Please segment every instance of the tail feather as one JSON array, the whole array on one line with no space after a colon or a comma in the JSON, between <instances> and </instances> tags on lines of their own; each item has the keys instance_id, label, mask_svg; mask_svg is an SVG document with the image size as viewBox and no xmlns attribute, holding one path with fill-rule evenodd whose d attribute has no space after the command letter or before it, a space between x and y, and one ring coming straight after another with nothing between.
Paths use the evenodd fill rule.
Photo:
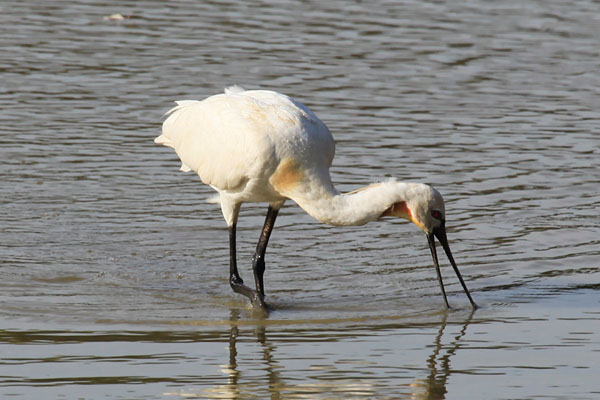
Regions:
<instances>
[{"instance_id":1,"label":"tail feather","mask_svg":"<svg viewBox=\"0 0 600 400\"><path fill-rule=\"evenodd\" d=\"M178 117L174 113L179 110L188 106L200 102L196 100L182 100L174 102L178 105L168 110L164 115L168 117L163 124L163 130L162 134L154 139L154 142L168 147L174 148L174 145L172 141L167 135L165 128L166 125L173 122ZM187 171L190 169L186 166L182 164L181 171Z\"/></svg>"}]
</instances>

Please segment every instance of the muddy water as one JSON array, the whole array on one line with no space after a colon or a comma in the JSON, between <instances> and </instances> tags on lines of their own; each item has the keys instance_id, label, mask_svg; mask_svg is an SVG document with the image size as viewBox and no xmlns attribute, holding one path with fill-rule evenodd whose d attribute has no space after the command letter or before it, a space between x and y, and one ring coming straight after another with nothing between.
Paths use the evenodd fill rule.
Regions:
<instances>
[{"instance_id":1,"label":"muddy water","mask_svg":"<svg viewBox=\"0 0 600 400\"><path fill-rule=\"evenodd\" d=\"M323 5L283 2L261 5L244 2L26 2L0 6L0 247L0 394L31 398L353 398L504 399L521 398L594 399L600 396L597 361L600 351L600 219L599 94L598 11L595 2L471 2L466 5L327 2ZM174 153L151 142L160 130L161 115L178 99L203 98L232 84L283 91L306 103L328 124L338 142L332 175L342 192L391 176L434 184L446 197L448 234L455 257L480 309L473 313L446 260L441 256L452 310L445 311L424 235L415 226L388 220L350 229L320 225L291 202L280 213L267 256L266 291L274 310L266 319L250 311L244 298L230 292L227 282L228 255L226 226L217 207L204 201L213 194L194 175L179 173ZM243 207L238 230L238 253L242 276L251 281L249 261L267 208L263 204ZM125 20L104 19L119 12Z\"/></svg>"}]
</instances>

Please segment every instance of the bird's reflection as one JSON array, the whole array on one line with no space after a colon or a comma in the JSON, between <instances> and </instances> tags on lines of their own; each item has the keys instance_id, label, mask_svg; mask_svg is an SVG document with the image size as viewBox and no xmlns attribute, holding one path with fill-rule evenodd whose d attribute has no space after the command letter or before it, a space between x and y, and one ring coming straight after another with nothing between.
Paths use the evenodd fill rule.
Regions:
<instances>
[{"instance_id":1,"label":"bird's reflection","mask_svg":"<svg viewBox=\"0 0 600 400\"><path fill-rule=\"evenodd\" d=\"M283 386L280 377L278 366L273 355L275 352L275 348L271 342L267 341L266 336L266 327L263 325L259 325L255 331L258 342L261 343L263 352L263 359L266 365L266 369L268 376L269 387L272 399L279 399L280 388Z\"/></svg>"},{"instance_id":2,"label":"bird's reflection","mask_svg":"<svg viewBox=\"0 0 600 400\"><path fill-rule=\"evenodd\" d=\"M251 384L241 382L242 373L238 365L238 345L240 313L236 310L231 310L231 326L229 336L229 364L221 370L228 375L228 384L220 386L219 392L227 398L234 399L245 398L256 390L263 392L268 390L271 399L278 399L282 397L284 392L288 394L296 392L301 393L305 392L305 386L310 386L313 390L319 387L319 384L299 384L295 387L285 384L280 364L276 360L277 347L268 338L266 324L258 324L254 329L254 336L261 347L264 366L260 369L266 372L264 384L259 384L255 381ZM474 310L461 322L462 326L458 333L448 341L444 341L444 334L447 328L449 316L452 312L444 313L440 322L438 331L432 344L433 351L425 362L428 373L427 377L414 379L410 387L411 391L410 398L416 400L426 399L430 400L445 399L447 392L447 382L452 373L451 364L451 359L457 352L466 333L468 325L472 322ZM342 379L338 382L329 380L323 383L322 392L330 392L335 389L336 394L343 394L343 386L348 386L349 391L357 385L350 385L348 379ZM377 395L376 390L373 386L370 395ZM450 325L456 326L455 322ZM293 381L297 379L289 379Z\"/></svg>"},{"instance_id":3,"label":"bird's reflection","mask_svg":"<svg viewBox=\"0 0 600 400\"><path fill-rule=\"evenodd\" d=\"M237 398L239 395L239 389L238 385L239 377L239 373L237 365L237 351L236 344L237 338L239 333L237 325L232 325L231 327L229 339L229 364L226 372L228 373L229 377L228 384L227 386L231 389L231 393L235 395L233 398ZM239 320L239 312L235 310L232 310L231 321Z\"/></svg>"},{"instance_id":4,"label":"bird's reflection","mask_svg":"<svg viewBox=\"0 0 600 400\"><path fill-rule=\"evenodd\" d=\"M244 388L240 381L241 374L238 368L237 358L238 354L237 347L239 332L238 322L240 318L240 314L238 310L232 308L230 318L231 326L229 336L229 364L221 370L228 375L228 384L220 389L222 394L226 394L226 398L233 399L247 398L246 393L250 388ZM260 324L255 327L255 332L256 341L262 346L263 359L267 375L268 389L271 399L279 399L282 385L276 362L273 356L275 349L272 343L267 340L266 335L266 327Z\"/></svg>"},{"instance_id":5,"label":"bird's reflection","mask_svg":"<svg viewBox=\"0 0 600 400\"><path fill-rule=\"evenodd\" d=\"M426 363L430 373L426 379L416 379L411 386L414 388L411 398L417 400L425 399L432 400L445 399L447 391L447 381L451 373L450 359L454 355L460 346L461 340L466 333L467 327L471 323L475 310L473 309L462 324L462 328L449 344L444 346L443 337L447 324L449 312L444 313L440 326L433 345L434 351L428 358ZM446 350L442 354L442 349Z\"/></svg>"}]
</instances>

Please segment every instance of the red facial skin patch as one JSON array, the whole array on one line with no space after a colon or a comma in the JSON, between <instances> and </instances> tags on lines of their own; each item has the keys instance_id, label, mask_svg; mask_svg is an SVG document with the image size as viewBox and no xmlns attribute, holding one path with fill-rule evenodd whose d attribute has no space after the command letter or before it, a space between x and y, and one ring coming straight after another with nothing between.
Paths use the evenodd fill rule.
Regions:
<instances>
[{"instance_id":1,"label":"red facial skin patch","mask_svg":"<svg viewBox=\"0 0 600 400\"><path fill-rule=\"evenodd\" d=\"M395 203L385 211L382 215L382 217L387 216L393 216L402 218L407 219L412 221L413 220L411 212L407 206L405 201Z\"/></svg>"}]
</instances>

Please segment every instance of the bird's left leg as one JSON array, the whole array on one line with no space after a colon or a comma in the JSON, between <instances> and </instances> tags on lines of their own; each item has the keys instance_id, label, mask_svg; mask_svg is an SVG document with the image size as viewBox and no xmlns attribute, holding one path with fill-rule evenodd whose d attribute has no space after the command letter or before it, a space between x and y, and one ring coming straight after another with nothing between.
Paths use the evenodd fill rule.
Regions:
<instances>
[{"instance_id":1,"label":"bird's left leg","mask_svg":"<svg viewBox=\"0 0 600 400\"><path fill-rule=\"evenodd\" d=\"M258 295L258 292L246 286L240 276L237 268L236 245L236 224L234 224L229 227L230 255L230 270L229 283L234 292L241 294L249 298L253 305L257 306L263 309L267 309L262 296Z\"/></svg>"},{"instance_id":2,"label":"bird's left leg","mask_svg":"<svg viewBox=\"0 0 600 400\"><path fill-rule=\"evenodd\" d=\"M256 291L263 300L265 295L263 277L265 269L265 254L268 243L277 215L282 204L276 204L274 205L269 205L268 211L258 244L257 245L255 253L252 260L252 263L256 286Z\"/></svg>"},{"instance_id":3,"label":"bird's left leg","mask_svg":"<svg viewBox=\"0 0 600 400\"><path fill-rule=\"evenodd\" d=\"M237 266L236 243L236 225L241 203L235 202L225 196L221 195L220 197L223 214L229 227L230 262L229 277L229 282L231 287L234 292L241 294L249 298L253 304L258 306L261 308L266 309L263 300L256 291L246 286L239 274Z\"/></svg>"}]
</instances>

